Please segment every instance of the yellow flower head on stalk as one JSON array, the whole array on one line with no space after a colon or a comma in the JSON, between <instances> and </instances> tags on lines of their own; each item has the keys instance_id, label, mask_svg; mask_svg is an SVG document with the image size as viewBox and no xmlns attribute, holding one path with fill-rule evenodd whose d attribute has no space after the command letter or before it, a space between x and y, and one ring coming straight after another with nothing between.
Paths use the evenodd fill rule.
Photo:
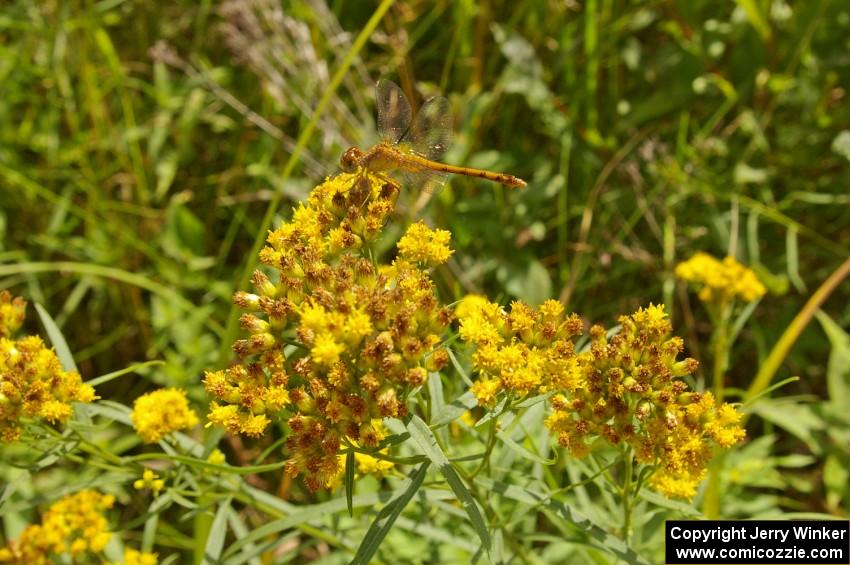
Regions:
<instances>
[{"instance_id":1,"label":"yellow flower head on stalk","mask_svg":"<svg viewBox=\"0 0 850 565\"><path fill-rule=\"evenodd\" d=\"M553 300L546 301L537 310L522 302L515 301L508 312L481 296L470 296L461 301L456 310L460 323L459 333L461 340L474 346L472 366L479 376L472 389L480 404L492 406L501 395L509 393L518 397L555 390L571 390L581 385L577 369L572 338L582 332L582 322L576 314L566 315L561 304Z\"/></svg>"},{"instance_id":2,"label":"yellow flower head on stalk","mask_svg":"<svg viewBox=\"0 0 850 565\"><path fill-rule=\"evenodd\" d=\"M407 412L406 397L425 382L429 371L438 371L448 363L448 354L439 345L452 313L438 303L433 282L425 269L449 258L448 233L415 223L400 240L398 257L389 265L374 264L369 244L375 241L393 211L399 187L383 177L362 171L331 176L313 190L306 203L294 211L292 220L270 232L259 259L268 271L256 271L252 279L255 293L237 292L233 301L246 311L240 323L249 336L233 344L241 363L227 369L205 374L205 390L214 398L207 420L234 433L261 436L272 422L283 421L288 427L286 472L292 476L303 475L310 490L325 488L342 473L339 453L345 441L376 448L383 437L379 421L385 417L403 417Z\"/></svg>"},{"instance_id":3,"label":"yellow flower head on stalk","mask_svg":"<svg viewBox=\"0 0 850 565\"><path fill-rule=\"evenodd\" d=\"M10 338L21 326L25 318L26 303L22 297L13 297L9 292L4 290L0 294L0 338Z\"/></svg>"},{"instance_id":4,"label":"yellow flower head on stalk","mask_svg":"<svg viewBox=\"0 0 850 565\"><path fill-rule=\"evenodd\" d=\"M740 425L740 416L730 404L717 405L711 393L690 392L681 377L692 373L698 365L694 359L677 360L685 345L680 338L670 336L672 329L663 306L651 306L619 319L621 330L610 338L600 325L590 329L591 349L576 356L576 363L581 386L555 394L551 402L553 410L545 425L558 437L558 442L574 456L584 457L601 441L615 446L626 442L634 450L638 462L657 467L649 483L666 496L689 498L693 496L711 458L713 445L728 447L743 439L745 434Z\"/></svg>"},{"instance_id":5,"label":"yellow flower head on stalk","mask_svg":"<svg viewBox=\"0 0 850 565\"><path fill-rule=\"evenodd\" d=\"M135 399L131 420L136 431L146 444L156 442L169 433L190 428L199 423L195 412L190 408L185 390L173 388L164 388L145 394Z\"/></svg>"},{"instance_id":6,"label":"yellow flower head on stalk","mask_svg":"<svg viewBox=\"0 0 850 565\"><path fill-rule=\"evenodd\" d=\"M22 418L33 418L45 420L51 424L66 422L72 414L72 402L90 403L97 398L92 387L83 383L78 373L65 371L54 351L48 349L39 336L26 336L17 340L10 339L11 333L21 325L25 304L20 298L13 299L4 291L0 296L0 441L8 443L15 441L20 437Z\"/></svg>"},{"instance_id":7,"label":"yellow flower head on stalk","mask_svg":"<svg viewBox=\"0 0 850 565\"><path fill-rule=\"evenodd\" d=\"M157 565L158 561L158 557L156 553L141 552L137 550L128 548L124 552L124 556L123 565Z\"/></svg>"},{"instance_id":8,"label":"yellow flower head on stalk","mask_svg":"<svg viewBox=\"0 0 850 565\"><path fill-rule=\"evenodd\" d=\"M694 285L699 288L699 297L703 302L717 305L722 307L737 298L745 302L751 302L760 298L766 293L766 289L752 270L739 263L734 257L728 256L721 261L704 252L698 252L688 260L678 264L675 270L677 277Z\"/></svg>"},{"instance_id":9,"label":"yellow flower head on stalk","mask_svg":"<svg viewBox=\"0 0 850 565\"><path fill-rule=\"evenodd\" d=\"M30 525L24 530L18 540L11 541L8 546L0 550L0 562L25 563L29 565L48 564L57 562L59 557L68 556L75 562L82 562L84 555L97 554L103 550L111 537L104 512L114 505L114 496L104 495L92 490L84 490L74 494L68 495L49 507L43 515L41 524Z\"/></svg>"},{"instance_id":10,"label":"yellow flower head on stalk","mask_svg":"<svg viewBox=\"0 0 850 565\"><path fill-rule=\"evenodd\" d=\"M159 478L152 469L145 469L143 472L142 478L134 481L133 485L136 490L150 489L155 494L164 488L165 481Z\"/></svg>"}]
</instances>

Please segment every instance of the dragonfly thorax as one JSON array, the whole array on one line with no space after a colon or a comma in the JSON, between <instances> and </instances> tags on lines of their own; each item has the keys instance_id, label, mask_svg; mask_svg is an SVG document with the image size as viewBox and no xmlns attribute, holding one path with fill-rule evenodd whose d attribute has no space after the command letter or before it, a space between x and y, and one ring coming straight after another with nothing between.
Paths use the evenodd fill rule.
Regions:
<instances>
[{"instance_id":1,"label":"dragonfly thorax","mask_svg":"<svg viewBox=\"0 0 850 565\"><path fill-rule=\"evenodd\" d=\"M340 157L340 167L345 172L352 173L357 169L365 153L360 149L356 147L351 147Z\"/></svg>"}]
</instances>

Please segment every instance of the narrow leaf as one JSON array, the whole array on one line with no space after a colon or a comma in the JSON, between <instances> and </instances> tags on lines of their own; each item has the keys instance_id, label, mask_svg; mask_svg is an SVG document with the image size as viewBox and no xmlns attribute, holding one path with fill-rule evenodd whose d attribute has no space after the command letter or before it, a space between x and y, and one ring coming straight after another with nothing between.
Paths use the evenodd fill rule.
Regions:
<instances>
[{"instance_id":1,"label":"narrow leaf","mask_svg":"<svg viewBox=\"0 0 850 565\"><path fill-rule=\"evenodd\" d=\"M827 369L827 384L830 400L834 405L846 407L850 402L850 336L826 314L819 310L815 314L830 342L831 348Z\"/></svg>"},{"instance_id":2,"label":"narrow leaf","mask_svg":"<svg viewBox=\"0 0 850 565\"><path fill-rule=\"evenodd\" d=\"M551 499L549 495L536 492L530 489L494 481L480 477L479 482L493 494L528 504L534 507L547 509L553 512L576 529L585 533L591 539L596 541L590 545L622 559L626 563L634 565L645 565L649 563L617 537L607 532L605 528L592 522L589 517L559 501Z\"/></svg>"},{"instance_id":3,"label":"narrow leaf","mask_svg":"<svg viewBox=\"0 0 850 565\"><path fill-rule=\"evenodd\" d=\"M113 380L126 374L133 373L144 367L166 364L161 360L154 360L150 361L136 363L127 367L101 376L87 381L85 383L93 386L97 386Z\"/></svg>"},{"instance_id":4,"label":"narrow leaf","mask_svg":"<svg viewBox=\"0 0 850 565\"><path fill-rule=\"evenodd\" d=\"M227 531L227 516L230 510L230 499L228 498L220 504L206 539L203 563L211 563L218 562L221 555Z\"/></svg>"},{"instance_id":5,"label":"narrow leaf","mask_svg":"<svg viewBox=\"0 0 850 565\"><path fill-rule=\"evenodd\" d=\"M424 421L414 414L407 426L409 432L422 451L440 471L458 498L476 530L482 542L483 547L489 552L491 542L489 533L480 511L471 494L439 446L432 432Z\"/></svg>"},{"instance_id":6,"label":"narrow leaf","mask_svg":"<svg viewBox=\"0 0 850 565\"><path fill-rule=\"evenodd\" d=\"M346 503L349 516L353 517L353 497L356 456L354 451L350 450L346 457L344 481L344 484L346 492Z\"/></svg>"},{"instance_id":7,"label":"narrow leaf","mask_svg":"<svg viewBox=\"0 0 850 565\"><path fill-rule=\"evenodd\" d=\"M409 484L399 490L378 514L370 526L355 556L351 562L352 565L368 564L384 539L403 510L421 486L426 476L430 463L426 461L421 464L411 477Z\"/></svg>"},{"instance_id":8,"label":"narrow leaf","mask_svg":"<svg viewBox=\"0 0 850 565\"><path fill-rule=\"evenodd\" d=\"M42 323L59 360L64 370L71 372L78 372L70 350L61 331L51 316L39 303L34 303L35 307Z\"/></svg>"},{"instance_id":9,"label":"narrow leaf","mask_svg":"<svg viewBox=\"0 0 850 565\"><path fill-rule=\"evenodd\" d=\"M443 410L435 414L432 414L432 421L435 428L446 425L460 417L464 413L477 405L477 398L470 392L468 391L449 404L445 406Z\"/></svg>"}]
</instances>

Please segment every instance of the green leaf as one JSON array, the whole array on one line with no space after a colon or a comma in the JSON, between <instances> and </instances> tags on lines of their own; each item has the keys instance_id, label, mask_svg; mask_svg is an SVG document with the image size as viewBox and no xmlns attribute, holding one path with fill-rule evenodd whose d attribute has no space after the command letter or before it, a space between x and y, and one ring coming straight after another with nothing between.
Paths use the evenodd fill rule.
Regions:
<instances>
[{"instance_id":1,"label":"green leaf","mask_svg":"<svg viewBox=\"0 0 850 565\"><path fill-rule=\"evenodd\" d=\"M229 558L251 544L260 542L267 537L322 519L326 516L346 510L347 505L346 501L338 498L317 504L305 506L295 506L273 495L256 488L243 484L241 490L245 492L249 499L243 501L263 511L281 517L255 528L246 536L238 539L228 547L223 556L223 561L229 562ZM353 508L372 506L382 501L391 499L393 494L385 492L359 494L353 497Z\"/></svg>"},{"instance_id":2,"label":"green leaf","mask_svg":"<svg viewBox=\"0 0 850 565\"><path fill-rule=\"evenodd\" d=\"M442 382L440 374L436 372L430 372L427 385L432 415L436 413L441 413L445 407L445 401Z\"/></svg>"},{"instance_id":3,"label":"green leaf","mask_svg":"<svg viewBox=\"0 0 850 565\"><path fill-rule=\"evenodd\" d=\"M815 314L830 342L831 348L827 369L827 383L830 400L834 405L846 407L850 402L850 336L827 315L819 310Z\"/></svg>"},{"instance_id":4,"label":"green leaf","mask_svg":"<svg viewBox=\"0 0 850 565\"><path fill-rule=\"evenodd\" d=\"M87 406L90 416L98 415L104 417L110 420L118 422L128 426L132 426L131 414L131 410L122 404L113 401L105 400L101 400L96 403Z\"/></svg>"},{"instance_id":5,"label":"green leaf","mask_svg":"<svg viewBox=\"0 0 850 565\"><path fill-rule=\"evenodd\" d=\"M370 527L350 564L354 565L368 564L403 510L421 486L426 476L430 463L426 461L422 463L410 478L408 484L401 487L378 514Z\"/></svg>"},{"instance_id":6,"label":"green leaf","mask_svg":"<svg viewBox=\"0 0 850 565\"><path fill-rule=\"evenodd\" d=\"M823 481L826 488L827 494L826 498L829 506L838 507L850 481L850 473L847 468L835 454L831 454L827 458L823 468Z\"/></svg>"},{"instance_id":7,"label":"green leaf","mask_svg":"<svg viewBox=\"0 0 850 565\"><path fill-rule=\"evenodd\" d=\"M65 371L74 372L78 372L70 350L61 331L47 311L39 303L35 303L34 305L51 343L62 366Z\"/></svg>"},{"instance_id":8,"label":"green leaf","mask_svg":"<svg viewBox=\"0 0 850 565\"><path fill-rule=\"evenodd\" d=\"M471 387L473 383L464 367L460 364L452 349L450 348L445 349L448 353L451 362L453 366L465 384L469 387Z\"/></svg>"},{"instance_id":9,"label":"green leaf","mask_svg":"<svg viewBox=\"0 0 850 565\"><path fill-rule=\"evenodd\" d=\"M477 400L472 392L468 391L449 404L444 406L443 411L438 411L432 415L432 421L435 428L443 426L452 422L458 418L467 411L477 406Z\"/></svg>"},{"instance_id":10,"label":"green leaf","mask_svg":"<svg viewBox=\"0 0 850 565\"><path fill-rule=\"evenodd\" d=\"M165 229L163 240L163 247L168 254L177 259L181 259L191 256L203 256L205 251L205 243L204 238L205 228L203 223L186 207L180 204L173 204L167 209Z\"/></svg>"},{"instance_id":11,"label":"green leaf","mask_svg":"<svg viewBox=\"0 0 850 565\"><path fill-rule=\"evenodd\" d=\"M690 504L675 500L669 499L651 490L644 489L639 493L640 498L660 508L664 508L678 512L686 519L705 519L704 514Z\"/></svg>"},{"instance_id":12,"label":"green leaf","mask_svg":"<svg viewBox=\"0 0 850 565\"><path fill-rule=\"evenodd\" d=\"M207 536L204 552L203 563L213 563L218 562L221 555L227 531L227 516L230 511L230 505L231 499L229 498L220 504Z\"/></svg>"},{"instance_id":13,"label":"green leaf","mask_svg":"<svg viewBox=\"0 0 850 565\"><path fill-rule=\"evenodd\" d=\"M346 493L346 500L349 516L353 516L353 501L354 481L356 457L356 453L352 450L350 450L346 457L344 481L344 485Z\"/></svg>"},{"instance_id":14,"label":"green leaf","mask_svg":"<svg viewBox=\"0 0 850 565\"><path fill-rule=\"evenodd\" d=\"M495 481L482 477L477 480L490 493L494 496L500 496L537 507L546 508L554 513L595 542L590 544L595 547L615 556L630 564L648 565L649 562L639 555L619 538L607 532L606 529L592 522L589 517L559 501L550 499L550 495L536 492L530 489Z\"/></svg>"},{"instance_id":15,"label":"green leaf","mask_svg":"<svg viewBox=\"0 0 850 565\"><path fill-rule=\"evenodd\" d=\"M167 491L155 499L150 505L148 511L149 516L146 520L144 524L141 546L141 551L148 552L152 552L155 542L156 534L159 522L159 516L170 504L171 500L169 491Z\"/></svg>"},{"instance_id":16,"label":"green leaf","mask_svg":"<svg viewBox=\"0 0 850 565\"><path fill-rule=\"evenodd\" d=\"M552 294L552 283L550 275L548 271L541 262L535 260L528 264L527 270L523 273L518 273L510 277L506 283L506 290L513 295L519 298L530 305L537 305L550 298Z\"/></svg>"},{"instance_id":17,"label":"green leaf","mask_svg":"<svg viewBox=\"0 0 850 565\"><path fill-rule=\"evenodd\" d=\"M525 458L544 465L552 465L557 461L557 457L555 457L548 459L537 454L526 448L509 437L509 434L501 432L497 434L498 439L504 443L509 448Z\"/></svg>"},{"instance_id":18,"label":"green leaf","mask_svg":"<svg viewBox=\"0 0 850 565\"><path fill-rule=\"evenodd\" d=\"M162 365L166 363L161 360L154 360L150 361L137 363L123 369L106 374L85 382L94 387L105 383L127 374L135 372L142 368L151 366Z\"/></svg>"},{"instance_id":19,"label":"green leaf","mask_svg":"<svg viewBox=\"0 0 850 565\"><path fill-rule=\"evenodd\" d=\"M434 435L425 422L421 420L418 416L414 415L408 423L407 428L411 436L421 449L423 454L427 456L443 475L465 510L480 538L484 548L489 552L491 542L489 533L480 511L472 496L438 444Z\"/></svg>"},{"instance_id":20,"label":"green leaf","mask_svg":"<svg viewBox=\"0 0 850 565\"><path fill-rule=\"evenodd\" d=\"M822 447L815 436L815 432L823 430L827 424L813 411L811 406L802 403L800 398L787 397L780 399L767 399L753 405L753 412L795 436L806 444L814 454L822 453Z\"/></svg>"}]
</instances>

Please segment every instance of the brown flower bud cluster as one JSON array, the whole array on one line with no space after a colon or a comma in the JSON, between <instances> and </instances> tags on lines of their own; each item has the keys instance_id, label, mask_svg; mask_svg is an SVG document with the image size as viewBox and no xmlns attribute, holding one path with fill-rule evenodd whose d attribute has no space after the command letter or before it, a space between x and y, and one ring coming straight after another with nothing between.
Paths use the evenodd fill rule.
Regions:
<instances>
[{"instance_id":1,"label":"brown flower bud cluster","mask_svg":"<svg viewBox=\"0 0 850 565\"><path fill-rule=\"evenodd\" d=\"M545 424L558 438L558 442L574 456L583 457L594 447L594 442L602 440L612 445L626 443L633 447L637 462L658 467L650 480L651 485L667 496L689 498L693 496L711 458L713 445L728 447L745 437L739 424L740 416L728 403L716 407L712 393L691 392L682 377L696 370L698 363L693 359L676 360L685 347L681 338L670 336L672 328L663 306L651 306L620 318L621 330L610 338L602 326L592 326L590 333L592 341L589 351L579 354L577 364L581 386L567 394L558 394L552 398L553 412Z\"/></svg>"}]
</instances>

